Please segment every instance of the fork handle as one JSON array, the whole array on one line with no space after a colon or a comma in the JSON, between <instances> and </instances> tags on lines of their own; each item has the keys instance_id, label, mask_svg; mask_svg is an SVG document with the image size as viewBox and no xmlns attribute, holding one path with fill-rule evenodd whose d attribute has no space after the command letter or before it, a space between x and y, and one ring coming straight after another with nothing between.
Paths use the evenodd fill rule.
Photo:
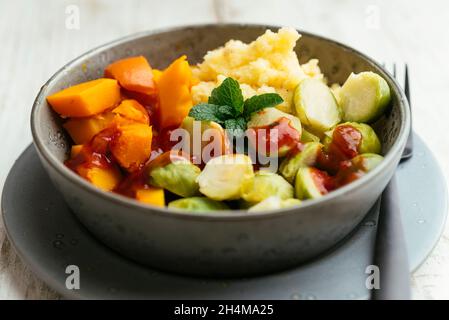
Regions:
<instances>
[{"instance_id":1,"label":"fork handle","mask_svg":"<svg viewBox=\"0 0 449 320\"><path fill-rule=\"evenodd\" d=\"M410 271L404 234L403 230L399 205L399 198L395 176L393 176L382 195L380 208L379 221L375 251L375 259L374 263L378 266L380 275L380 288L373 291L373 298L377 300L407 300L411 298L410 285Z\"/></svg>"}]
</instances>

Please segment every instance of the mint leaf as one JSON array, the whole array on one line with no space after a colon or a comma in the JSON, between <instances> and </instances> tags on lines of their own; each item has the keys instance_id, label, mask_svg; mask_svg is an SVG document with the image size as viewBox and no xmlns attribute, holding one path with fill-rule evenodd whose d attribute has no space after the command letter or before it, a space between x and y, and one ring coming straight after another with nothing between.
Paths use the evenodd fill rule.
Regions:
<instances>
[{"instance_id":1,"label":"mint leaf","mask_svg":"<svg viewBox=\"0 0 449 320\"><path fill-rule=\"evenodd\" d=\"M246 118L249 118L252 113L256 112L269 107L273 107L283 102L283 100L279 94L275 93L264 93L266 94L256 95L246 100L244 104L244 114Z\"/></svg>"},{"instance_id":2,"label":"mint leaf","mask_svg":"<svg viewBox=\"0 0 449 320\"><path fill-rule=\"evenodd\" d=\"M233 117L234 115L233 113L234 109L229 106L221 106L213 104L205 103L201 103L192 107L189 112L189 116L194 118L195 120L202 121L214 121L223 124L225 120Z\"/></svg>"},{"instance_id":3,"label":"mint leaf","mask_svg":"<svg viewBox=\"0 0 449 320\"><path fill-rule=\"evenodd\" d=\"M247 124L246 120L242 117L238 117L238 118L226 120L224 124L227 131L228 130L232 136L241 136L247 128Z\"/></svg>"},{"instance_id":4,"label":"mint leaf","mask_svg":"<svg viewBox=\"0 0 449 320\"><path fill-rule=\"evenodd\" d=\"M222 106L229 106L234 108L236 115L242 114L243 110L244 101L242 93L238 82L232 78L228 77L223 81L221 85L213 89L207 103Z\"/></svg>"}]
</instances>

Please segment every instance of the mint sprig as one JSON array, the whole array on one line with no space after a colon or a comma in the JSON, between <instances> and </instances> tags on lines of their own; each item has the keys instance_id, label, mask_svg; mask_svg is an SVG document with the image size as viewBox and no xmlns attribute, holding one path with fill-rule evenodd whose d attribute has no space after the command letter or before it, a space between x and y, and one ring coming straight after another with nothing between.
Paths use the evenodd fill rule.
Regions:
<instances>
[{"instance_id":1,"label":"mint sprig","mask_svg":"<svg viewBox=\"0 0 449 320\"><path fill-rule=\"evenodd\" d=\"M232 78L227 77L218 88L213 89L207 103L201 103L193 106L188 114L196 120L203 121L214 121L237 134L244 132L247 128L247 123L250 119L252 113L257 112L265 108L274 107L284 101L277 93L268 93L254 96L248 99L244 100L240 86L238 82Z\"/></svg>"}]
</instances>

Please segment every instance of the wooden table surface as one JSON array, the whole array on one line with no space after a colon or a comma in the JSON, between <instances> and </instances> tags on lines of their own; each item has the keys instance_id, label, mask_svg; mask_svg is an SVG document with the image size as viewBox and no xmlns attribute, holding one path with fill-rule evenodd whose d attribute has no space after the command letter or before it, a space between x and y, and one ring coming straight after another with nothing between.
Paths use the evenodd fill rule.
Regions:
<instances>
[{"instance_id":1,"label":"wooden table surface","mask_svg":"<svg viewBox=\"0 0 449 320\"><path fill-rule=\"evenodd\" d=\"M447 178L449 177L449 142L448 138L449 100L449 43L447 39L449 2L443 0L423 2L412 1L302 0L200 0L190 1L176 0L152 1L88 0L50 1L0 0L0 159L0 190L14 161L31 141L29 116L33 100L41 85L64 64L89 49L116 38L140 31L176 25L218 22L239 22L272 24L292 26L332 38L355 47L380 61L408 62L411 73L411 87L414 116L414 129L427 143L434 152ZM0 299L56 299L60 297L33 275L15 253L5 235L4 228L0 223ZM412 276L413 297L417 299L449 299L449 228L447 224L442 238L427 260ZM79 26L75 14L79 12Z\"/></svg>"}]
</instances>

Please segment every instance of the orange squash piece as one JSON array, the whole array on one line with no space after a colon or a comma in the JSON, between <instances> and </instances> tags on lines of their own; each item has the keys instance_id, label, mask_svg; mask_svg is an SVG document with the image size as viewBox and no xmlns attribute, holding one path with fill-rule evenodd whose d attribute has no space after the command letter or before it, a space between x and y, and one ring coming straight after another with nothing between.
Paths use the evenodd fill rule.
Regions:
<instances>
[{"instance_id":1,"label":"orange squash piece","mask_svg":"<svg viewBox=\"0 0 449 320\"><path fill-rule=\"evenodd\" d=\"M110 125L114 119L114 114L109 112L101 114L90 117L82 118L73 118L64 123L64 127L68 132L72 139L76 144L84 144L88 142L98 133Z\"/></svg>"},{"instance_id":2,"label":"orange squash piece","mask_svg":"<svg viewBox=\"0 0 449 320\"><path fill-rule=\"evenodd\" d=\"M126 99L121 102L119 106L112 110L112 113L117 115L130 121L142 123L149 125L150 121L148 113L144 107L137 101L133 99Z\"/></svg>"},{"instance_id":3,"label":"orange squash piece","mask_svg":"<svg viewBox=\"0 0 449 320\"><path fill-rule=\"evenodd\" d=\"M135 198L139 201L161 207L165 207L165 197L164 192L162 188L147 188L145 189L140 189L136 190L136 193Z\"/></svg>"},{"instance_id":4,"label":"orange squash piece","mask_svg":"<svg viewBox=\"0 0 449 320\"><path fill-rule=\"evenodd\" d=\"M153 79L152 69L145 57L141 56L132 57L119 60L109 65L105 70L105 77L116 79L122 87L128 90L149 94L154 93L156 88Z\"/></svg>"},{"instance_id":5,"label":"orange squash piece","mask_svg":"<svg viewBox=\"0 0 449 320\"><path fill-rule=\"evenodd\" d=\"M187 116L192 106L192 100L190 91L192 83L192 74L185 55L176 60L166 69L162 73L158 78L157 83L160 104L158 112L160 129L175 127L179 126L184 118Z\"/></svg>"},{"instance_id":6,"label":"orange squash piece","mask_svg":"<svg viewBox=\"0 0 449 320\"><path fill-rule=\"evenodd\" d=\"M83 146L84 145L79 144L77 145L72 145L71 150L71 158L73 158L79 154Z\"/></svg>"},{"instance_id":7,"label":"orange squash piece","mask_svg":"<svg viewBox=\"0 0 449 320\"><path fill-rule=\"evenodd\" d=\"M159 79L163 72L164 71L162 71L158 69L152 69L153 77L154 81L157 83Z\"/></svg>"},{"instance_id":8,"label":"orange squash piece","mask_svg":"<svg viewBox=\"0 0 449 320\"><path fill-rule=\"evenodd\" d=\"M120 172L117 168L113 167L85 167L81 166L77 170L80 176L91 182L92 184L101 189L107 191L112 191L117 187L120 182L122 177Z\"/></svg>"},{"instance_id":9,"label":"orange squash piece","mask_svg":"<svg viewBox=\"0 0 449 320\"><path fill-rule=\"evenodd\" d=\"M99 79L86 82L65 89L47 97L48 102L57 113L64 117L86 117L101 113L101 112L118 104L121 97L120 92L120 88L116 80L101 78Z\"/></svg>"},{"instance_id":10,"label":"orange squash piece","mask_svg":"<svg viewBox=\"0 0 449 320\"><path fill-rule=\"evenodd\" d=\"M137 169L146 162L149 157L151 152L152 132L151 126L139 123L135 123L131 124L121 125L118 128L120 135L110 144L110 149L115 158L120 165L122 167L129 171L133 171Z\"/></svg>"}]
</instances>

